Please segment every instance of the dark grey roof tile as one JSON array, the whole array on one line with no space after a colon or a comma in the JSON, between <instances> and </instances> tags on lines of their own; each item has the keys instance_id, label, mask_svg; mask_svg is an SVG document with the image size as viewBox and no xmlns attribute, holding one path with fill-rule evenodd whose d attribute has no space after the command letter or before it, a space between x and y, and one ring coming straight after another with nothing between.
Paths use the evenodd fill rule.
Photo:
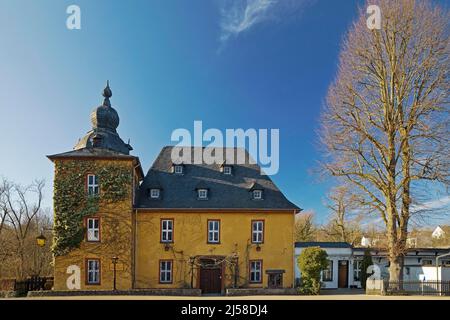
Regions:
<instances>
[{"instance_id":1,"label":"dark grey roof tile","mask_svg":"<svg viewBox=\"0 0 450 320\"><path fill-rule=\"evenodd\" d=\"M221 164L184 164L184 171L182 175L172 173L172 163L171 154L174 147L168 146L163 148L151 167L139 189L137 204L137 208L167 208L224 209L273 209L300 210L300 208L288 200L267 175L260 175L260 166L251 163L249 155L245 150L234 148L235 155L238 151L244 151L247 159L244 164L233 164L233 175L225 175L220 169ZM164 189L161 201L151 201L148 196L148 190L156 180ZM264 200L253 200L248 190L255 183L264 190ZM198 200L195 189L200 185L209 189L208 200ZM224 153L231 148L223 148ZM191 152L199 148L190 148Z\"/></svg>"}]
</instances>

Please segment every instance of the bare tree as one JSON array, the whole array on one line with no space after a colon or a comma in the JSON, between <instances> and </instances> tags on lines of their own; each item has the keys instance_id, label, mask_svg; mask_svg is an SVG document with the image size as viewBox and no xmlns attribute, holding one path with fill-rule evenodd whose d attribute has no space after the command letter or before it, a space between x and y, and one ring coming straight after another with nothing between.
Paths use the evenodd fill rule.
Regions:
<instances>
[{"instance_id":1,"label":"bare tree","mask_svg":"<svg viewBox=\"0 0 450 320\"><path fill-rule=\"evenodd\" d=\"M22 186L3 179L4 193L4 208L6 215L5 221L13 232L14 237L16 244L15 248L18 259L17 270L17 277L22 280L26 275L25 269L26 269L27 258L26 250L30 232L33 230L37 233L37 226L36 219L41 210L43 195L44 182L38 180L27 186Z\"/></svg>"},{"instance_id":2,"label":"bare tree","mask_svg":"<svg viewBox=\"0 0 450 320\"><path fill-rule=\"evenodd\" d=\"M402 0L396 1L380 0L369 2L379 6L382 14L381 29L368 30L365 11L360 11L360 17L351 28L344 41L336 81L330 86L321 121L321 141L325 150L324 168L333 175L345 179L363 194L365 199L363 204L374 209L382 219L386 228L390 266L389 271L391 281L401 280L408 228L414 202L424 202L428 193L419 193L423 188L425 182L435 182L449 185L449 119L448 115L449 69L448 13L428 2L417 2L413 0Z\"/></svg>"},{"instance_id":3,"label":"bare tree","mask_svg":"<svg viewBox=\"0 0 450 320\"><path fill-rule=\"evenodd\" d=\"M358 205L361 201L357 194L351 193L347 186L339 186L332 189L332 190L328 195L325 204L327 208L331 211L330 219L328 224L321 229L333 240L348 242L354 245L361 236L361 231L359 227L361 218L361 212L357 211Z\"/></svg>"},{"instance_id":4,"label":"bare tree","mask_svg":"<svg viewBox=\"0 0 450 320\"><path fill-rule=\"evenodd\" d=\"M314 224L314 214L311 212L307 213L304 213L300 215L296 218L294 229L294 233L295 241L314 241L316 237L315 237L317 229L315 225Z\"/></svg>"},{"instance_id":5,"label":"bare tree","mask_svg":"<svg viewBox=\"0 0 450 320\"><path fill-rule=\"evenodd\" d=\"M0 183L0 235L2 232L2 230L5 224L6 219L7 215L7 206L6 193L7 183L5 179L1 179L3 180Z\"/></svg>"}]
</instances>

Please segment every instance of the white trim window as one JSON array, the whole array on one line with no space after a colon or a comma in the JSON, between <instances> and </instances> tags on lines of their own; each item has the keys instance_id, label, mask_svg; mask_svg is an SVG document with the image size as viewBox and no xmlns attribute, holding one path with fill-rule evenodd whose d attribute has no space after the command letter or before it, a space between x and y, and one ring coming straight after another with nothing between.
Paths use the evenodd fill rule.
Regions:
<instances>
[{"instance_id":1,"label":"white trim window","mask_svg":"<svg viewBox=\"0 0 450 320\"><path fill-rule=\"evenodd\" d=\"M253 199L257 200L261 200L262 198L262 192L263 194L262 190L253 190Z\"/></svg>"},{"instance_id":2,"label":"white trim window","mask_svg":"<svg viewBox=\"0 0 450 320\"><path fill-rule=\"evenodd\" d=\"M429 266L433 265L432 259L422 259L422 265L425 266Z\"/></svg>"},{"instance_id":3,"label":"white trim window","mask_svg":"<svg viewBox=\"0 0 450 320\"><path fill-rule=\"evenodd\" d=\"M174 165L174 173L177 174L183 174L183 166L181 165Z\"/></svg>"},{"instance_id":4,"label":"white trim window","mask_svg":"<svg viewBox=\"0 0 450 320\"><path fill-rule=\"evenodd\" d=\"M263 238L264 232L264 221L260 220L258 221L252 221L252 243L261 243L265 240Z\"/></svg>"},{"instance_id":5,"label":"white trim window","mask_svg":"<svg viewBox=\"0 0 450 320\"><path fill-rule=\"evenodd\" d=\"M96 259L91 259L87 260L87 283L90 284L99 284L100 282L100 260Z\"/></svg>"},{"instance_id":6,"label":"white trim window","mask_svg":"<svg viewBox=\"0 0 450 320\"><path fill-rule=\"evenodd\" d=\"M356 281L360 281L361 273L362 264L362 260L354 260L353 265L353 280Z\"/></svg>"},{"instance_id":7,"label":"white trim window","mask_svg":"<svg viewBox=\"0 0 450 320\"><path fill-rule=\"evenodd\" d=\"M87 218L87 241L92 242L99 242L100 240L100 219L98 218Z\"/></svg>"},{"instance_id":8,"label":"white trim window","mask_svg":"<svg viewBox=\"0 0 450 320\"><path fill-rule=\"evenodd\" d=\"M202 199L203 200L208 199L208 190L206 189L198 189L197 191L198 195L198 199Z\"/></svg>"},{"instance_id":9,"label":"white trim window","mask_svg":"<svg viewBox=\"0 0 450 320\"><path fill-rule=\"evenodd\" d=\"M161 220L161 242L166 242L164 243L173 242L173 226L174 220L172 219L165 219Z\"/></svg>"},{"instance_id":10,"label":"white trim window","mask_svg":"<svg viewBox=\"0 0 450 320\"><path fill-rule=\"evenodd\" d=\"M171 283L172 281L172 261L166 260L162 261L160 261L160 283Z\"/></svg>"},{"instance_id":11,"label":"white trim window","mask_svg":"<svg viewBox=\"0 0 450 320\"><path fill-rule=\"evenodd\" d=\"M88 195L92 196L94 195L98 195L99 193L99 187L98 178L96 175L92 174L88 174L87 177L87 187Z\"/></svg>"},{"instance_id":12,"label":"white trim window","mask_svg":"<svg viewBox=\"0 0 450 320\"><path fill-rule=\"evenodd\" d=\"M250 264L250 282L254 283L258 283L262 282L262 261L258 260L254 261L251 261Z\"/></svg>"},{"instance_id":13,"label":"white trim window","mask_svg":"<svg viewBox=\"0 0 450 320\"><path fill-rule=\"evenodd\" d=\"M232 170L231 166L224 166L223 169L223 173L226 175L230 175L232 174Z\"/></svg>"},{"instance_id":14,"label":"white trim window","mask_svg":"<svg viewBox=\"0 0 450 320\"><path fill-rule=\"evenodd\" d=\"M160 196L160 189L156 188L152 188L154 189L150 189L150 197L153 199L158 199Z\"/></svg>"},{"instance_id":15,"label":"white trim window","mask_svg":"<svg viewBox=\"0 0 450 320\"><path fill-rule=\"evenodd\" d=\"M218 220L209 220L208 223L208 243L219 243L220 241L220 221Z\"/></svg>"},{"instance_id":16,"label":"white trim window","mask_svg":"<svg viewBox=\"0 0 450 320\"><path fill-rule=\"evenodd\" d=\"M328 260L328 265L326 269L322 271L322 281L326 282L333 281L333 260Z\"/></svg>"}]
</instances>

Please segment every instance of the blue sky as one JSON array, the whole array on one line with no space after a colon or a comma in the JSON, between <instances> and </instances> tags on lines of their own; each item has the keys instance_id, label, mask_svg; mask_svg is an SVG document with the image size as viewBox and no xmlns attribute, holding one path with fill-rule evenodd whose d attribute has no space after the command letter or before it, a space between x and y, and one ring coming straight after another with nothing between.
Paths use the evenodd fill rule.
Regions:
<instances>
[{"instance_id":1,"label":"blue sky","mask_svg":"<svg viewBox=\"0 0 450 320\"><path fill-rule=\"evenodd\" d=\"M53 167L45 155L68 151L90 128L89 113L102 102L101 92L108 78L113 92L111 101L122 119L118 132L125 141L129 139L146 172L162 146L171 144L170 133L177 128L193 129L193 120L202 120L204 128L276 128L280 129L280 171L273 179L290 199L305 210L314 210L320 223L328 216L322 202L330 183L317 183L309 172L319 158L316 133L320 109L328 87L335 74L340 43L352 20L356 18L357 6L363 1L291 0L275 1L255 0L247 6L245 1L155 1L71 0L25 1L1 0L0 5L0 119L2 128L0 174L18 182L27 183L36 178L44 178L47 182L46 205L51 206ZM81 9L81 30L67 30L66 25L66 7L76 3Z\"/></svg>"}]
</instances>

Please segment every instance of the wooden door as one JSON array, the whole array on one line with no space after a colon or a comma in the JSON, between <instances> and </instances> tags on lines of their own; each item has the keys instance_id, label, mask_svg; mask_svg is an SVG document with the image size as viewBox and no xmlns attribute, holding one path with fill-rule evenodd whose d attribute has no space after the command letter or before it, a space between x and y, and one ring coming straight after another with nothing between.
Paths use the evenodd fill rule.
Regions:
<instances>
[{"instance_id":1,"label":"wooden door","mask_svg":"<svg viewBox=\"0 0 450 320\"><path fill-rule=\"evenodd\" d=\"M346 260L341 260L339 261L338 262L338 288L347 288L348 286L348 261Z\"/></svg>"},{"instance_id":2,"label":"wooden door","mask_svg":"<svg viewBox=\"0 0 450 320\"><path fill-rule=\"evenodd\" d=\"M222 287L222 272L221 268L207 268L201 267L200 272L200 288L203 294L220 294Z\"/></svg>"}]
</instances>

